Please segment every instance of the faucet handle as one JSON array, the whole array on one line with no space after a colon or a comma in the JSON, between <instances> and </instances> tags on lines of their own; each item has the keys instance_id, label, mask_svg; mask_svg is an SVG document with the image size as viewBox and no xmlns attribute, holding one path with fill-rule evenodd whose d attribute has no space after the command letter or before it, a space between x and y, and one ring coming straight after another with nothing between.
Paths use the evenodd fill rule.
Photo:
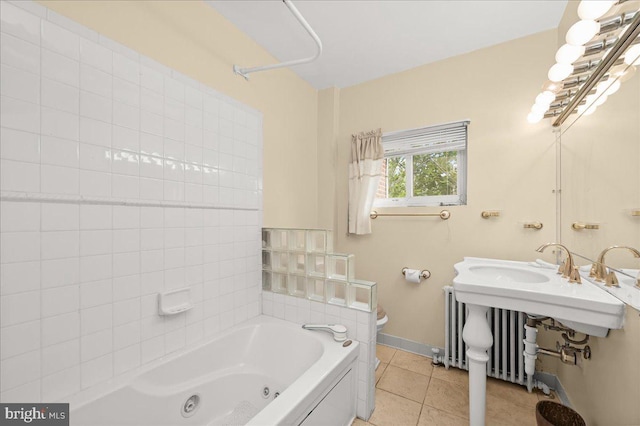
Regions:
<instances>
[{"instance_id":1,"label":"faucet handle","mask_svg":"<svg viewBox=\"0 0 640 426\"><path fill-rule=\"evenodd\" d=\"M571 272L569 276L569 282L571 283L582 284L580 275L578 267L574 266L573 266Z\"/></svg>"},{"instance_id":2,"label":"faucet handle","mask_svg":"<svg viewBox=\"0 0 640 426\"><path fill-rule=\"evenodd\" d=\"M610 287L620 287L617 277L615 273L611 268L609 272L606 276L605 285L605 286Z\"/></svg>"}]
</instances>

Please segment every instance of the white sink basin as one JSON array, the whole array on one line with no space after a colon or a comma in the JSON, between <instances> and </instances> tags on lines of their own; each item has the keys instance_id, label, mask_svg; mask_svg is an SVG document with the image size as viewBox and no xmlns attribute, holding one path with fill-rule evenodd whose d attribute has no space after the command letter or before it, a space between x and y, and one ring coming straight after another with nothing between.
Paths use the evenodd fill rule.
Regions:
<instances>
[{"instance_id":1,"label":"white sink basin","mask_svg":"<svg viewBox=\"0 0 640 426\"><path fill-rule=\"evenodd\" d=\"M622 329L624 316L624 304L617 299L586 280L581 284L570 283L555 272L558 268L548 268L532 263L492 259L465 257L463 262L458 263L454 266L457 274L453 281L457 300L466 303L525 312L530 314L548 316L579 332L601 337L606 336L609 329Z\"/></svg>"},{"instance_id":2,"label":"white sink basin","mask_svg":"<svg viewBox=\"0 0 640 426\"><path fill-rule=\"evenodd\" d=\"M469 272L484 279L508 283L541 283L549 281L549 277L536 271L514 266L490 265L475 265L469 267Z\"/></svg>"},{"instance_id":3,"label":"white sink basin","mask_svg":"<svg viewBox=\"0 0 640 426\"><path fill-rule=\"evenodd\" d=\"M605 283L597 282L593 278L589 277L589 266L580 269L583 281L587 280L594 285L613 295L621 301L631 306L640 312L640 288L636 287L636 278L640 272L638 270L628 269L621 269L626 274L621 274L616 271L616 275L618 279L620 287L608 287L603 284Z\"/></svg>"}]
</instances>

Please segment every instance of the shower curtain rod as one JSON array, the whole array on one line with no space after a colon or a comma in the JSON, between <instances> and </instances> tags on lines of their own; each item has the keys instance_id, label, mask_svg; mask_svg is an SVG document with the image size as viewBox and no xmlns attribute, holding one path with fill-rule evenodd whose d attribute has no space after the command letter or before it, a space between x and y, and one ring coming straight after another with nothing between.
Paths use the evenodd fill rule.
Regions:
<instances>
[{"instance_id":1,"label":"shower curtain rod","mask_svg":"<svg viewBox=\"0 0 640 426\"><path fill-rule=\"evenodd\" d=\"M297 60L288 61L276 64L247 68L242 68L237 65L233 65L233 72L243 77L249 81L248 74L263 71L298 65L312 62L319 58L322 52L322 44L320 39L304 18L290 0L282 0L284 4L285 4L315 42L317 48L317 52L314 56Z\"/></svg>"}]
</instances>

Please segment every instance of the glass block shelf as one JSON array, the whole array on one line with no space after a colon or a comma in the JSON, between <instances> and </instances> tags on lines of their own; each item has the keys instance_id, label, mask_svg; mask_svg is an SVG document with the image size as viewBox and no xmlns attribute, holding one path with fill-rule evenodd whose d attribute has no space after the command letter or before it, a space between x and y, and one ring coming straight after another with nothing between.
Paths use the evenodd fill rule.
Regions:
<instances>
[{"instance_id":1,"label":"glass block shelf","mask_svg":"<svg viewBox=\"0 0 640 426\"><path fill-rule=\"evenodd\" d=\"M333 253L333 241L331 231L314 229L298 229L262 228L262 278L263 290L279 293L368 312L372 312L377 306L377 287L375 282L359 280L354 278L355 262L355 255Z\"/></svg>"}]
</instances>

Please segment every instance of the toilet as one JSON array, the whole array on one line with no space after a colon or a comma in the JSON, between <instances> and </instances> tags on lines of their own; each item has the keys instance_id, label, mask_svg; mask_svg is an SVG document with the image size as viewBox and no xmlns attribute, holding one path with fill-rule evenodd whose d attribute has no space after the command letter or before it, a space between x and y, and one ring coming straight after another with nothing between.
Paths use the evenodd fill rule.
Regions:
<instances>
[{"instance_id":1,"label":"toilet","mask_svg":"<svg viewBox=\"0 0 640 426\"><path fill-rule=\"evenodd\" d=\"M379 334L382 330L388 321L388 317L385 312L381 305L377 304L377 324L376 322L377 329L377 334ZM375 368L377 369L380 363L380 361L376 356L376 366Z\"/></svg>"}]
</instances>

